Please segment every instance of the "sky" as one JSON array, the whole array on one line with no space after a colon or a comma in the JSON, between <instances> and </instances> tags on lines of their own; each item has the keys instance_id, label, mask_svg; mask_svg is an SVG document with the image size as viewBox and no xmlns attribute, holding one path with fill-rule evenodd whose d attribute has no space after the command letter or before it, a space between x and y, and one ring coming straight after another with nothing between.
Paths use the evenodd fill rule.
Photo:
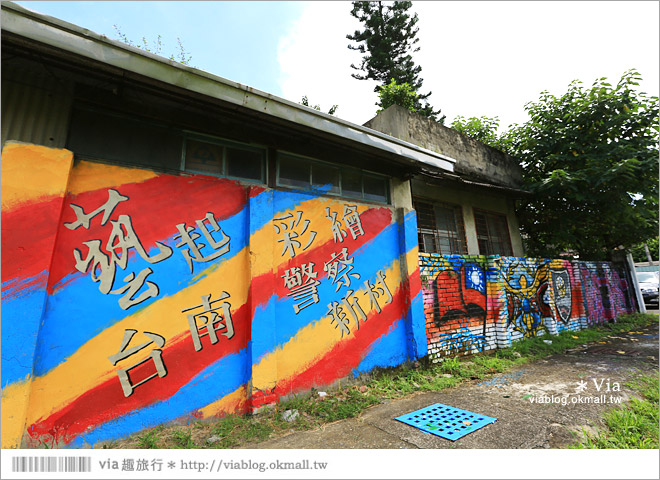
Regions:
<instances>
[{"instance_id":1,"label":"sky","mask_svg":"<svg viewBox=\"0 0 660 480\"><path fill-rule=\"evenodd\" d=\"M417 1L410 10L419 16L419 51L413 54L414 63L421 66L422 93L433 92L428 100L451 123L457 115L499 117L501 132L510 124L528 120L524 107L526 103L538 100L543 90L561 96L573 80L581 80L586 88L599 78L606 77L614 86L625 71L634 68L642 75L641 91L657 97L659 93L660 3L653 1L515 1L511 2L491 1ZM326 113L334 103L339 106L335 116L361 125L376 115L376 82L352 79L350 64L359 64L361 55L347 48L346 35L360 28L359 22L350 15L351 2L207 1L18 1L21 5L118 40L115 24L127 38L138 44L143 37L151 44L161 34L164 57L177 52L177 37L191 56L191 66L298 103L305 94L312 105L318 104Z\"/></svg>"}]
</instances>

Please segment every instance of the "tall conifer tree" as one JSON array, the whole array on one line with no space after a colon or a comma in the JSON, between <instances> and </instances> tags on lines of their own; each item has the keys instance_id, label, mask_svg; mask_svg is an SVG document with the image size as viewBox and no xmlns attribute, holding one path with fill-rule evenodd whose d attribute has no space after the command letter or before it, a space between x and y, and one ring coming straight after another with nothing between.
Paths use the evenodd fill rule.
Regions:
<instances>
[{"instance_id":1,"label":"tall conifer tree","mask_svg":"<svg viewBox=\"0 0 660 480\"><path fill-rule=\"evenodd\" d=\"M354 1L351 14L363 24L364 30L357 30L352 34L347 35L348 39L354 41L357 45L348 45L349 49L358 51L364 55L359 66L353 64L350 66L359 72L351 75L359 80L372 79L380 83L375 89L377 92L384 86L389 84L393 78L398 85L407 83L418 96L415 107L418 113L438 121L439 110L435 111L426 99L433 93L421 94L423 79L419 77L422 67L414 64L411 54L419 50L415 45L419 40L416 36L419 29L416 25L419 19L416 13L411 16L408 12L412 5L411 1L399 1L386 5L382 2ZM444 121L444 115L439 121Z\"/></svg>"}]
</instances>

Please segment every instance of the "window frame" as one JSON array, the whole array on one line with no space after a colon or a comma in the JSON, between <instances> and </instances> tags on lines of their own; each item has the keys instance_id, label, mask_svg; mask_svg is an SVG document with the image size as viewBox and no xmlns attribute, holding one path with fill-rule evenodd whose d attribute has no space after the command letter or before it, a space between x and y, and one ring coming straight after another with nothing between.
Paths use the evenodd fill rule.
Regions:
<instances>
[{"instance_id":1,"label":"window frame","mask_svg":"<svg viewBox=\"0 0 660 480\"><path fill-rule=\"evenodd\" d=\"M268 149L264 146L256 144L250 144L229 140L211 135L184 130L182 133L182 147L180 168L181 172L211 176L255 184L264 185L268 184ZM187 141L189 140L216 145L222 147L222 157L221 173L219 174L191 169L186 169L185 162L186 164ZM243 177L232 176L227 174L228 169L227 158L227 148L231 148L259 153L261 154L260 180L251 179Z\"/></svg>"},{"instance_id":2,"label":"window frame","mask_svg":"<svg viewBox=\"0 0 660 480\"><path fill-rule=\"evenodd\" d=\"M477 239L477 245L480 255L490 255L513 256L513 245L512 245L508 219L506 214L498 212L475 208L473 208L474 221L475 225L475 231ZM508 252L499 252L494 249L493 246L492 236L490 232L489 217L502 219L504 223L504 229L506 236L500 241L503 245L508 246ZM484 252L482 251L481 240L482 236L480 236L477 218L477 214L484 216L487 233L488 251Z\"/></svg>"},{"instance_id":3,"label":"window frame","mask_svg":"<svg viewBox=\"0 0 660 480\"><path fill-rule=\"evenodd\" d=\"M372 171L326 161L282 150L277 150L276 158L275 181L274 183L276 187L331 196L344 198L367 203L373 203L391 205L391 190L390 177L386 175ZM284 184L281 181L280 170L282 158L287 157L296 160L301 160L305 162L309 165L309 181L307 187L301 187ZM313 183L314 177L313 169L314 165L322 165L336 169L338 174L338 191L334 192L321 189L315 188ZM382 180L385 188L385 199L381 200L369 199L365 198L364 181L365 176L377 179ZM344 193L343 182L343 173L348 170L358 173L360 177L360 197Z\"/></svg>"},{"instance_id":4,"label":"window frame","mask_svg":"<svg viewBox=\"0 0 660 480\"><path fill-rule=\"evenodd\" d=\"M417 217L417 227L419 251L423 253L431 253L443 255L468 255L468 249L463 206L443 201L438 201L422 197L413 197L413 204ZM446 209L450 209L453 213L453 223L456 230L440 230L438 223L438 211L436 207ZM424 227L420 226L420 215L429 216L428 207L430 207L432 213L431 217L433 224L433 228ZM431 235L433 240L433 252L427 251L424 239L424 235ZM442 244L440 240L444 238L448 240L450 253L444 253L442 250ZM424 208L420 208L423 204Z\"/></svg>"}]
</instances>

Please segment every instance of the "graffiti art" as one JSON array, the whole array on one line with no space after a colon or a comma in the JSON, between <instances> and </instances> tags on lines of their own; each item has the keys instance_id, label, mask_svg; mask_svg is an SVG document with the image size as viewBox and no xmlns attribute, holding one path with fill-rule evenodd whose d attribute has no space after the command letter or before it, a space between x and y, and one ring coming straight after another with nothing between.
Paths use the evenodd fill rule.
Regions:
<instances>
[{"instance_id":1,"label":"graffiti art","mask_svg":"<svg viewBox=\"0 0 660 480\"><path fill-rule=\"evenodd\" d=\"M566 324L570 317L571 313L572 301L570 275L566 269L560 270L551 269L550 272L554 298L554 305L560 319Z\"/></svg>"}]
</instances>

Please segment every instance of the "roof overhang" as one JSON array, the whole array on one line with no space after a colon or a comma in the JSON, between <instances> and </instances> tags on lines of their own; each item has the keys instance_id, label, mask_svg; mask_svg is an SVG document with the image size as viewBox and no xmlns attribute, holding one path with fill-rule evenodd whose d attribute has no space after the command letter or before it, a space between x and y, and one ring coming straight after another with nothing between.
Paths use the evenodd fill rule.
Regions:
<instances>
[{"instance_id":1,"label":"roof overhang","mask_svg":"<svg viewBox=\"0 0 660 480\"><path fill-rule=\"evenodd\" d=\"M42 14L10 2L2 2L2 30L30 40L48 45L75 55L93 60L167 84L222 101L279 120L283 120L324 133L342 143L351 143L372 148L395 157L397 162L412 168L430 168L436 171L453 172L456 160L368 128L341 119L316 110L171 60L164 58L53 17Z\"/></svg>"}]
</instances>

